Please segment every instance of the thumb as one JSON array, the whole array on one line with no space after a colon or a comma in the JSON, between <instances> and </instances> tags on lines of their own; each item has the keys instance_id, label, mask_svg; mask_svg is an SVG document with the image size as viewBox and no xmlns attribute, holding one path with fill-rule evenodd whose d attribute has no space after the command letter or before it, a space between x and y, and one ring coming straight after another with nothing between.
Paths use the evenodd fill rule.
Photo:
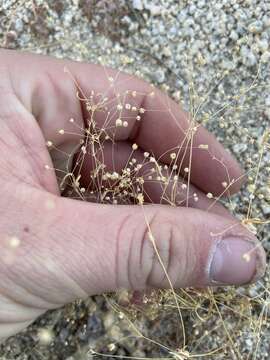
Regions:
<instances>
[{"instance_id":1,"label":"thumb","mask_svg":"<svg viewBox=\"0 0 270 360\"><path fill-rule=\"evenodd\" d=\"M254 236L234 220L196 209L186 208L170 208L162 205L132 206L120 206L93 204L55 196L49 193L26 187L22 196L17 195L14 216L20 207L24 210L15 227L15 233L11 236L18 239L16 247L4 246L1 255L0 272L0 337L3 330L10 335L14 329L18 330L45 310L58 307L77 298L123 288L140 290L153 287L170 287L168 277L174 287L201 286L221 284L244 284L254 280L263 275L265 267L265 256L261 246ZM12 327L7 330L8 321L12 321Z\"/></svg>"},{"instance_id":2,"label":"thumb","mask_svg":"<svg viewBox=\"0 0 270 360\"><path fill-rule=\"evenodd\" d=\"M161 205L131 206L120 206L92 204L54 197L55 207L49 216L58 216L58 221L45 238L52 239L51 249L45 257L57 261L57 267L63 269L66 277L73 280L80 291L76 293L75 286L70 298L64 298L59 292L59 299L64 303L84 294L91 295L116 290L120 288L139 290L155 287L169 288L168 276L173 287L205 286L218 284L235 285L245 284L256 280L263 275L265 267L265 254L258 240L236 220L211 213L192 208L179 207L175 208ZM55 297L54 302L59 301Z\"/></svg>"}]
</instances>

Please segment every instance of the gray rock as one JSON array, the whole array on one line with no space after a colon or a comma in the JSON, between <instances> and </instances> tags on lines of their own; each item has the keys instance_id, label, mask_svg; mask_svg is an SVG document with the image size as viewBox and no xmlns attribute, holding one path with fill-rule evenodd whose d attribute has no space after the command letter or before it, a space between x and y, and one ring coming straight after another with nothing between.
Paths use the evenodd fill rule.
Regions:
<instances>
[{"instance_id":1,"label":"gray rock","mask_svg":"<svg viewBox=\"0 0 270 360\"><path fill-rule=\"evenodd\" d=\"M264 215L270 215L270 205L261 205L262 210Z\"/></svg>"},{"instance_id":2,"label":"gray rock","mask_svg":"<svg viewBox=\"0 0 270 360\"><path fill-rule=\"evenodd\" d=\"M247 144L245 143L237 143L239 144L235 144L233 147L234 154L235 153L237 154L238 153L240 154L247 150Z\"/></svg>"},{"instance_id":3,"label":"gray rock","mask_svg":"<svg viewBox=\"0 0 270 360\"><path fill-rule=\"evenodd\" d=\"M151 76L154 82L158 82L156 83L162 84L165 80L165 71L163 69L159 69L157 70L151 74Z\"/></svg>"}]
</instances>

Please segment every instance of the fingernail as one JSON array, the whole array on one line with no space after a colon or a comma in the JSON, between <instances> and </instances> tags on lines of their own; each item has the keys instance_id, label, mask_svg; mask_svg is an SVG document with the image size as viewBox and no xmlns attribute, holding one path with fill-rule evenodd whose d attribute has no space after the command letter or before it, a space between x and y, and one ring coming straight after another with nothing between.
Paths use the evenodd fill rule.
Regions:
<instances>
[{"instance_id":1,"label":"fingernail","mask_svg":"<svg viewBox=\"0 0 270 360\"><path fill-rule=\"evenodd\" d=\"M263 275L265 270L265 255L261 245L241 238L235 238L231 237L222 240L217 244L210 267L210 277L212 282L216 283L232 285L238 285L250 283L255 281Z\"/></svg>"}]
</instances>

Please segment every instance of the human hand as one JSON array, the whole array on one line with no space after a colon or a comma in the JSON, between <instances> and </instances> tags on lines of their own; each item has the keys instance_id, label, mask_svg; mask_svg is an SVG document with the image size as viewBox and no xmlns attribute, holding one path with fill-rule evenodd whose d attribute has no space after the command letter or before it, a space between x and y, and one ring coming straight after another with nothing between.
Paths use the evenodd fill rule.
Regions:
<instances>
[{"instance_id":1,"label":"human hand","mask_svg":"<svg viewBox=\"0 0 270 360\"><path fill-rule=\"evenodd\" d=\"M197 192L199 200L190 199L189 206L175 207L163 205L162 189L157 182L146 182L147 197L154 203L146 206L110 205L85 202L61 197L55 172L48 170L66 161L65 153L72 151L78 142L78 134L74 134L74 124L67 120L74 118L79 129L84 127L87 114L83 103L78 100L75 83L64 71L65 67L72 74L85 93L106 93L108 110L112 112L110 120L114 125L118 115L115 111L116 94L125 94L129 88L137 93L132 99L133 106L146 109L138 123L136 119L137 112L129 114L127 109L122 109L122 116L128 118L128 126L117 129L115 136L114 160L118 168L128 160L132 143L138 144L137 156L143 159L145 151L151 152L160 162L170 164L170 149L178 149L189 126L188 117L173 101L156 89L154 96L141 94L151 94L154 88L138 79L110 69L105 70L99 66L59 60L46 57L1 50L0 55L0 149L1 153L0 180L1 185L0 256L0 338L5 338L21 330L46 310L56 308L77 298L124 288L140 290L158 287L169 287L168 279L164 274L164 267L174 287L202 286L222 284L243 284L254 281L263 275L265 267L265 254L257 239L221 206L205 195L210 192L216 196L224 192L223 182L235 178L228 190L233 193L239 190L243 174L237 163L205 129L198 127L194 133L190 191ZM182 169L189 166L189 148L185 154L183 146L175 160ZM81 172L81 181L85 183L93 162L90 157L85 159ZM104 162L110 166L112 146L105 144ZM104 126L104 113L97 112L97 126ZM47 140L63 152L51 150L51 158L48 149ZM199 144L207 144L209 151L201 150ZM154 244L160 255L162 266L155 251Z\"/></svg>"}]
</instances>

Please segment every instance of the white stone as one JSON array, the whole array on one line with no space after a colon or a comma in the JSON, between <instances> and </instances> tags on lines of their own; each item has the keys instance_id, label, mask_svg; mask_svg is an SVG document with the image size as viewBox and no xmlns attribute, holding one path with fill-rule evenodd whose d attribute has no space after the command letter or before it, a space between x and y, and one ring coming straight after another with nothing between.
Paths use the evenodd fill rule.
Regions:
<instances>
[{"instance_id":1,"label":"white stone","mask_svg":"<svg viewBox=\"0 0 270 360\"><path fill-rule=\"evenodd\" d=\"M144 8L143 4L141 0L133 0L133 8L140 11L144 9Z\"/></svg>"}]
</instances>

